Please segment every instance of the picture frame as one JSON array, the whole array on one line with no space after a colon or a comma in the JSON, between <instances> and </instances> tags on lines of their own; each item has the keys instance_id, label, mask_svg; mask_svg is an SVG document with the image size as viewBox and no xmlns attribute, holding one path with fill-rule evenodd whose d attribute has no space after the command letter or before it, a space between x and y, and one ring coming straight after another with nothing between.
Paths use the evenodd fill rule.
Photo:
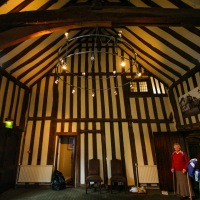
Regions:
<instances>
[{"instance_id":1,"label":"picture frame","mask_svg":"<svg viewBox=\"0 0 200 200\"><path fill-rule=\"evenodd\" d=\"M68 150L72 150L73 148L73 137L69 137L68 139L68 143L67 148Z\"/></svg>"},{"instance_id":2,"label":"picture frame","mask_svg":"<svg viewBox=\"0 0 200 200\"><path fill-rule=\"evenodd\" d=\"M183 117L187 117L196 115L200 113L200 88L198 87L195 88L187 93L179 97L179 104Z\"/></svg>"}]
</instances>

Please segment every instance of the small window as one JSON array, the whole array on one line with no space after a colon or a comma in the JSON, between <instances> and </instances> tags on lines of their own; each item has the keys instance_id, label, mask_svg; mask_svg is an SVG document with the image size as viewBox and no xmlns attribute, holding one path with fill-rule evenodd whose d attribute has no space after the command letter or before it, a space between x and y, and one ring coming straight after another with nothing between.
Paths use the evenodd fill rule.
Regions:
<instances>
[{"instance_id":1,"label":"small window","mask_svg":"<svg viewBox=\"0 0 200 200\"><path fill-rule=\"evenodd\" d=\"M135 94L137 93L138 95L142 94L147 95L151 94L158 95L166 95L166 89L163 83L160 82L160 81L153 77L148 77L150 78L137 79L130 81L130 95L134 93Z\"/></svg>"},{"instance_id":2,"label":"small window","mask_svg":"<svg viewBox=\"0 0 200 200\"><path fill-rule=\"evenodd\" d=\"M148 92L148 86L147 81L134 81L130 82L130 92L137 93L135 92L144 93Z\"/></svg>"},{"instance_id":3,"label":"small window","mask_svg":"<svg viewBox=\"0 0 200 200\"><path fill-rule=\"evenodd\" d=\"M164 85L155 78L151 77L151 82L153 90L153 93L156 94L166 94L166 91Z\"/></svg>"}]
</instances>

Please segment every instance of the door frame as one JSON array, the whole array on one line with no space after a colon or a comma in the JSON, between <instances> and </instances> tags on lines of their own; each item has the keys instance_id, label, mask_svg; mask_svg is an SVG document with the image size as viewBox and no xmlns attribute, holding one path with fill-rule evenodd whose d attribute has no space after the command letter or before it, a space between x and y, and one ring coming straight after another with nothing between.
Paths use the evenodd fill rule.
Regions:
<instances>
[{"instance_id":1,"label":"door frame","mask_svg":"<svg viewBox=\"0 0 200 200\"><path fill-rule=\"evenodd\" d=\"M57 139L56 149L55 160L55 170L57 170L58 162L58 155L60 139L63 137L73 137L74 139L74 141L72 149L72 167L71 165L72 169L72 175L71 173L72 181L73 181L72 186L75 187L78 185L77 182L76 178L78 173L76 169L78 164L77 161L77 157L79 154L77 152L78 146L77 142L78 144L78 138L77 140L78 135L77 132L58 132L56 133Z\"/></svg>"}]
</instances>

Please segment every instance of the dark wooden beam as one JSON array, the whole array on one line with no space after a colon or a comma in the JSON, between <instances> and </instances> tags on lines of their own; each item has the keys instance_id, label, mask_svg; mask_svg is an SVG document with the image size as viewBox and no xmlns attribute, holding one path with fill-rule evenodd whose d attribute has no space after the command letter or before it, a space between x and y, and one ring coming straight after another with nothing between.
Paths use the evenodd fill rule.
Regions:
<instances>
[{"instance_id":1,"label":"dark wooden beam","mask_svg":"<svg viewBox=\"0 0 200 200\"><path fill-rule=\"evenodd\" d=\"M58 31L63 30L86 27L93 27L97 26L102 27L122 27L131 25L132 26L183 26L185 27L200 26L200 9L179 9L157 8L139 8L127 6L107 6L100 9L96 9L91 6L85 6L72 6L63 8L58 10L32 11L23 12L17 13L11 13L0 15L0 49L3 49L31 38Z\"/></svg>"},{"instance_id":2,"label":"dark wooden beam","mask_svg":"<svg viewBox=\"0 0 200 200\"><path fill-rule=\"evenodd\" d=\"M0 67L0 76L4 76L10 81L14 82L15 84L28 91L30 91L30 88L28 87L24 84L8 73L8 72L4 70Z\"/></svg>"}]
</instances>

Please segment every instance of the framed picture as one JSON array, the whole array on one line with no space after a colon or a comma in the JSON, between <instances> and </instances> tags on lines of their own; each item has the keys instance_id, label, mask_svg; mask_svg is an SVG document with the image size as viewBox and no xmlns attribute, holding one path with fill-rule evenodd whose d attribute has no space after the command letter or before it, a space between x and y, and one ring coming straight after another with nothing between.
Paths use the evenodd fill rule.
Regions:
<instances>
[{"instance_id":1,"label":"framed picture","mask_svg":"<svg viewBox=\"0 0 200 200\"><path fill-rule=\"evenodd\" d=\"M198 87L195 88L187 93L180 97L179 98L179 103L183 117L187 117L195 115L200 113L200 88Z\"/></svg>"},{"instance_id":2,"label":"framed picture","mask_svg":"<svg viewBox=\"0 0 200 200\"><path fill-rule=\"evenodd\" d=\"M72 150L73 148L73 137L69 137L68 140L68 148L67 146L68 150Z\"/></svg>"}]
</instances>

